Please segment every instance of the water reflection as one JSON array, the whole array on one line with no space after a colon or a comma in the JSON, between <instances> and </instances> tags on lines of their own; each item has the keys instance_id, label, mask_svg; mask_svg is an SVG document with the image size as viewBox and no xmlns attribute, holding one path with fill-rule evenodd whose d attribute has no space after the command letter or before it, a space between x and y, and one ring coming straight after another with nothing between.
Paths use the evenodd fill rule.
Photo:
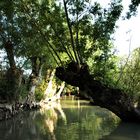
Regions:
<instances>
[{"instance_id":1,"label":"water reflection","mask_svg":"<svg viewBox=\"0 0 140 140\"><path fill-rule=\"evenodd\" d=\"M68 140L97 140L102 139L107 140L122 140L121 138L125 138L129 140L128 138L133 138L130 140L134 140L135 137L139 138L140 126L138 125L133 128L131 128L131 124L127 124L128 126L121 124L119 126L119 120L115 115L108 111L99 107L91 106L85 101L72 101L67 100L63 101L62 99L61 104L58 102L54 104L47 105L39 111L25 112L16 117L11 120L0 122L0 140ZM132 135L131 130L133 133L136 127L135 135L136 134L138 134L134 137L132 137Z\"/></svg>"},{"instance_id":2,"label":"water reflection","mask_svg":"<svg viewBox=\"0 0 140 140\"><path fill-rule=\"evenodd\" d=\"M110 135L103 138L102 140L140 140L140 124L132 123L121 123Z\"/></svg>"},{"instance_id":3,"label":"water reflection","mask_svg":"<svg viewBox=\"0 0 140 140\"><path fill-rule=\"evenodd\" d=\"M60 103L59 102L55 102L53 103L44 105L42 109L40 111L40 115L43 116L44 119L41 120L44 121L41 125L42 128L43 126L44 131L43 129L44 134L48 134L49 138L49 140L56 140L55 132L54 131L56 128L57 127L58 115L59 113L59 119L61 118L63 120L63 124L67 123L66 122L66 117L64 111L63 111Z\"/></svg>"},{"instance_id":4,"label":"water reflection","mask_svg":"<svg viewBox=\"0 0 140 140\"><path fill-rule=\"evenodd\" d=\"M63 109L67 117L67 125L65 126L60 127L56 132L56 136L58 137L58 140L60 136L61 138L61 140L66 140L64 139L68 138L71 140L97 140L101 138L105 135L107 135L117 127L119 119L110 112L106 110L96 106L97 107L89 106L89 104L87 102L83 101L78 102L72 101L74 102L68 101L63 103L62 101ZM63 133L60 132L64 131L63 132Z\"/></svg>"}]
</instances>

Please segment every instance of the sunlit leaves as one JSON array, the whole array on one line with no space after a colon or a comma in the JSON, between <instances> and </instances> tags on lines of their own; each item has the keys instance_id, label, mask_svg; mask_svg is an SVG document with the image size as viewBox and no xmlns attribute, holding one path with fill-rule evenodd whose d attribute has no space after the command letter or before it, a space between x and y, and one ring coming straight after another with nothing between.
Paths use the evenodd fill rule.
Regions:
<instances>
[{"instance_id":1,"label":"sunlit leaves","mask_svg":"<svg viewBox=\"0 0 140 140\"><path fill-rule=\"evenodd\" d=\"M122 74L123 73L119 81L119 85L121 85L121 87L125 89L129 94L135 94L137 97L137 95L140 96L140 92L139 94L140 88L140 70L139 72L140 66L140 48L138 48L134 50L131 55L129 59L129 61L128 59L126 64L125 60L126 62L126 59L123 58L123 60L121 60L121 64L120 69Z\"/></svg>"},{"instance_id":2,"label":"sunlit leaves","mask_svg":"<svg viewBox=\"0 0 140 140\"><path fill-rule=\"evenodd\" d=\"M51 52L56 55L56 52L60 56L63 61L69 61L71 59L74 52L72 52L71 39L68 28L63 4L59 1L53 0L23 0L19 1L13 0L2 0L0 3L0 22L2 33L1 33L5 39L10 39L14 43L15 51L15 55L19 57L20 56L26 57L37 56L46 56L51 60ZM100 63L101 67L108 63L113 54L111 53L110 40L112 39L111 35L115 32L115 24L118 19L119 18L123 8L121 4L121 0L116 0L112 1L106 8L102 8L102 7L98 2L92 3L87 0L67 0L66 2L70 24L72 31L72 35L74 39L74 43L77 53L81 56L82 62L87 62L92 57L92 66L94 67ZM140 3L135 0L131 2L136 6ZM113 67L110 63L110 70ZM8 10L6 5L10 5L8 8ZM103 53L96 53L99 51ZM1 41L2 43L2 36Z\"/></svg>"}]
</instances>

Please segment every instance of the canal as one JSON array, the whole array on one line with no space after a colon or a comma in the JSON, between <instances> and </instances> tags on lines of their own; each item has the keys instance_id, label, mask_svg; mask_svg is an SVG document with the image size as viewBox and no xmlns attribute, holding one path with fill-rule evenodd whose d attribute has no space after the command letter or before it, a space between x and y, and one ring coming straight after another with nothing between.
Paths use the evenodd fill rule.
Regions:
<instances>
[{"instance_id":1,"label":"canal","mask_svg":"<svg viewBox=\"0 0 140 140\"><path fill-rule=\"evenodd\" d=\"M15 117L9 120L0 122L0 140L140 140L140 124L130 123L122 123L119 118L109 111L103 108L96 106L91 106L88 101L82 100L60 100L62 101L51 104L48 104L39 110L35 111L25 111L21 113Z\"/></svg>"}]
</instances>

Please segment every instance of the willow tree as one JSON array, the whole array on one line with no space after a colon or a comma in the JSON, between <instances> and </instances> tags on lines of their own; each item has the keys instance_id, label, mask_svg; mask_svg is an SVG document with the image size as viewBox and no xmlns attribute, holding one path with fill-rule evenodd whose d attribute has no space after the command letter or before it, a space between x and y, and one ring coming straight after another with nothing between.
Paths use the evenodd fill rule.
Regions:
<instances>
[{"instance_id":1,"label":"willow tree","mask_svg":"<svg viewBox=\"0 0 140 140\"><path fill-rule=\"evenodd\" d=\"M9 60L10 68L16 70L15 65L14 54L28 58L32 61L32 69L31 84L33 88L37 84L33 81L38 81L38 77L42 64L42 59L44 56L49 56L51 55L58 66L56 72L57 77L63 80L72 85L80 87L81 92L85 91L88 97L94 100L94 104L95 104L108 108L124 120L132 120L134 116L138 122L139 120L139 109L134 107L134 103L132 98L121 90L112 88L104 84L95 77L90 74L87 63L89 59L92 55L96 55L91 60L95 66L101 65L98 70L102 73L109 70L103 65L109 62L111 49L111 36L115 30L115 24L120 16L122 9L121 0L115 0L110 3L108 7L104 8L97 2L93 4L86 0L63 0L63 2L46 0L32 0L12 1L6 0L8 1L3 1L1 13L1 22L2 26L1 30L1 39L6 47L5 48ZM10 11L6 7L7 2L11 2ZM16 37L14 37L14 33L16 33ZM15 72L11 71L11 75ZM13 49L12 45L16 46ZM101 52L97 55L96 52ZM5 43L5 39L8 40ZM44 52L50 52L47 54ZM66 67L65 63L68 63ZM104 74L100 75L104 77ZM16 75L12 76L16 78Z\"/></svg>"},{"instance_id":2,"label":"willow tree","mask_svg":"<svg viewBox=\"0 0 140 140\"><path fill-rule=\"evenodd\" d=\"M66 82L74 86L78 86L82 92L95 102L94 104L107 108L113 112L117 115L123 120L128 121L140 121L139 112L139 108L135 107L133 98L124 92L123 90L112 88L98 80L96 80L96 77L90 75L87 63L88 58L94 54L98 51L100 51L100 54L92 60L95 66L97 62L101 62L102 68L105 63L109 60L110 56L109 52L110 50L110 44L111 36L115 30L115 24L120 16L122 9L121 0L116 1L112 1L108 8L102 8L100 4L96 2L92 5L90 1L80 0L63 0L63 6L61 2L60 5L54 1L52 2L50 8L47 4L51 1L23 1L23 4L21 4L21 7L26 14L32 26L44 40L47 44L47 48L51 54L54 58L58 65L63 65L56 68L56 73L57 77ZM66 66L65 66L61 56L62 52L68 57L67 61L72 61ZM39 4L36 3L39 2ZM132 119L135 118L135 120Z\"/></svg>"},{"instance_id":3,"label":"willow tree","mask_svg":"<svg viewBox=\"0 0 140 140\"><path fill-rule=\"evenodd\" d=\"M11 58L9 59L16 57L21 57L23 61L31 63L31 67L32 71L29 80L29 95L26 101L30 103L29 104L34 101L34 95L35 89L40 80L41 73L43 64L47 61L50 65L54 65L50 63L54 63L59 66L59 65L63 65L62 58L66 60L73 60L72 55L71 48L69 48L69 43L66 43L66 40L63 40L59 35L59 33L64 31L66 30L62 29L64 22L62 17L61 17L63 13L58 5L53 1L47 0L49 1L37 1L39 0L33 1L26 1L22 0L24 1L12 1L11 3L13 6L13 12L12 19L14 19L14 27L16 27L16 36L13 36L13 32L11 35L13 38L12 42L19 45L16 46L18 47L13 48L14 54L8 57ZM58 16L55 19L54 16ZM23 68L24 65L19 68ZM17 40L14 39L19 39L17 43ZM4 8L4 4L3 7L1 8ZM53 58L54 60L51 59Z\"/></svg>"},{"instance_id":4,"label":"willow tree","mask_svg":"<svg viewBox=\"0 0 140 140\"><path fill-rule=\"evenodd\" d=\"M106 62L109 57L108 53L110 44L111 36L114 32L115 28L115 24L120 16L122 9L121 1L114 1L110 3L110 9L102 9L99 3L95 2L93 6L86 8L87 4L85 1L67 1L63 0L66 19L67 24L69 32L69 35L71 39L71 47L73 50L75 58L75 62L72 62L67 65L67 67L58 67L56 71L56 75L62 80L74 86L78 86L81 90L81 94L88 96L92 101L93 99L93 104L101 106L106 108L110 110L120 117L123 121L140 121L139 111L139 107L135 105L134 98L123 91L123 90L110 87L109 85L104 84L89 73L88 65L83 61L86 59L80 57L80 52L78 48L81 37L85 38L83 45L80 49L83 49L83 54L85 54L86 49L87 41L90 41L91 47L88 46L90 51L88 51L88 55L95 53L99 48L102 52L100 56L99 55L97 60ZM81 20L85 21L82 29L80 29ZM83 31L87 27L89 30L82 36ZM101 68L104 68L103 64ZM78 63L83 62L85 63ZM92 61L95 62L95 60Z\"/></svg>"},{"instance_id":5,"label":"willow tree","mask_svg":"<svg viewBox=\"0 0 140 140\"><path fill-rule=\"evenodd\" d=\"M138 112L138 108L134 108L134 103L132 98L121 90L112 88L96 80L95 81L96 77L92 77L89 73L88 67L86 63L89 57L90 57L98 51L101 53L92 60L95 65L102 64L101 71L100 73L106 70L103 65L109 60L110 56L110 44L111 36L115 30L115 24L119 17L121 13L122 9L121 0L111 2L109 7L103 9L99 3L95 2L93 6L89 1L78 1L80 0L67 1L63 0L63 7L53 1L50 7L48 6L50 1L22 1L21 6L22 12L27 14L25 17L30 25L28 29L34 29L39 36L43 38L44 42L47 44L47 48L50 52L57 64L63 66L57 68L56 75L61 79L72 85L80 87L81 92L85 91L84 95L87 94L87 96L93 100L95 104L108 108L124 120L132 120L135 115L137 121L139 119ZM67 56L67 60L72 62L65 66L61 56L62 52ZM102 71L102 67L104 68Z\"/></svg>"},{"instance_id":6,"label":"willow tree","mask_svg":"<svg viewBox=\"0 0 140 140\"><path fill-rule=\"evenodd\" d=\"M29 89L34 92L34 88L37 82L34 81L39 81L40 73L42 69L42 66L44 62L44 58L48 58L52 55L49 55L52 51L49 50L54 47L50 44L46 43L48 41L46 37L44 36L47 36L46 29L47 25L44 25L42 29L41 26L42 26L41 21L40 21L42 17L41 16L37 14L39 9L38 9L39 1L35 1L38 2L38 3L28 3L28 1L10 1L6 0L8 1L1 1L0 6L0 10L1 14L0 18L1 28L0 36L1 42L1 48L3 48L7 54L7 58L9 62L9 67L7 73L7 91L5 91L5 96L9 98L8 100L11 101L18 101L19 94L20 92L19 90L21 85L22 75L22 69L25 65L24 62L27 63L31 63L32 69L32 73L30 77L30 81L29 83L30 87ZM23 60L22 65L18 65L16 60L19 58ZM53 51L52 56L56 59L54 56L54 52ZM7 10L7 4L8 6L10 2L10 5ZM34 13L32 12L34 9Z\"/></svg>"},{"instance_id":7,"label":"willow tree","mask_svg":"<svg viewBox=\"0 0 140 140\"><path fill-rule=\"evenodd\" d=\"M4 49L7 55L7 60L8 58L9 66L6 75L6 81L5 81L7 84L5 91L6 97L9 102L14 102L18 100L19 94L19 89L21 84L22 78L22 71L17 67L15 57L15 49L20 45L20 41L19 30L18 26L16 22L16 16L14 12L15 12L14 5L13 1L12 1L6 0L8 1L1 1L0 4L0 33L1 49ZM7 6L7 5L9 5L8 9Z\"/></svg>"}]
</instances>

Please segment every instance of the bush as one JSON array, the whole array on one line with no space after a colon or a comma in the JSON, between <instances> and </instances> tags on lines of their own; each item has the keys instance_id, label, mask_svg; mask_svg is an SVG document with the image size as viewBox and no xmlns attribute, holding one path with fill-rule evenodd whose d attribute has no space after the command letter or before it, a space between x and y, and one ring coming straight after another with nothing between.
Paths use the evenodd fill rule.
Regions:
<instances>
[{"instance_id":1,"label":"bush","mask_svg":"<svg viewBox=\"0 0 140 140\"><path fill-rule=\"evenodd\" d=\"M42 101L40 100L44 99L45 95L44 97L44 92L43 92L38 89L36 89L35 96L36 101Z\"/></svg>"},{"instance_id":2,"label":"bush","mask_svg":"<svg viewBox=\"0 0 140 140\"><path fill-rule=\"evenodd\" d=\"M46 84L45 80L41 80L43 81L36 87L35 95L35 99L38 101L40 101L45 98L44 92L45 92L47 86L47 82Z\"/></svg>"}]
</instances>

